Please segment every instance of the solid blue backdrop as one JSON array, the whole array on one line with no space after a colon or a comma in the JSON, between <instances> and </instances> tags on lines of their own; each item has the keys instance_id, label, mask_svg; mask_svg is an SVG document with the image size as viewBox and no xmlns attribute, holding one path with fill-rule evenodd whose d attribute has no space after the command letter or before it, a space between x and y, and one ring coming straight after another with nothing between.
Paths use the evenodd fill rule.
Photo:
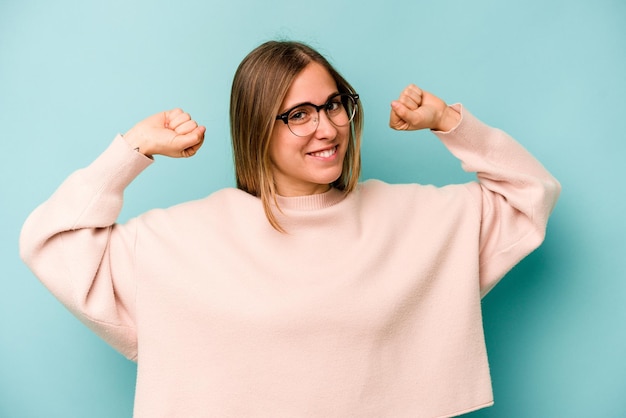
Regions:
<instances>
[{"instance_id":1,"label":"solid blue backdrop","mask_svg":"<svg viewBox=\"0 0 626 418\"><path fill-rule=\"evenodd\" d=\"M523 261L484 300L484 318L496 403L494 407L470 414L474 417L626 417L626 197L622 171L626 140L622 124L626 113L626 3L619 0L579 1L375 1L370 2L317 0L313 2L236 0L225 2L144 0L140 1L0 0L0 211L0 279L0 417L131 417L136 368L88 331L53 298L20 261L17 248L19 230L26 216L74 170L91 162L115 136L148 115L171 107L183 107L208 128L204 148L191 160L160 159L128 189L121 222L152 207L162 207L200 197L234 183L228 129L228 104L231 79L239 61L254 47L267 39L286 38L306 41L328 56L360 93L366 114L363 154L364 178L376 177L391 182L451 183L472 179L429 133L393 133L387 126L389 104L408 83L415 83L449 101L463 103L479 118L512 134L545 164L563 184L563 194L551 219L545 244Z\"/></svg>"}]
</instances>

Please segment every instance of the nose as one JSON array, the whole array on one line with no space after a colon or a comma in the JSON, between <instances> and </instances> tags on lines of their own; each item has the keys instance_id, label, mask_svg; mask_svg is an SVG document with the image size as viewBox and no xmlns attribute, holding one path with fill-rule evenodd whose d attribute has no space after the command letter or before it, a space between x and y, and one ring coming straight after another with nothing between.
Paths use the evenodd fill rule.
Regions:
<instances>
[{"instance_id":1,"label":"nose","mask_svg":"<svg viewBox=\"0 0 626 418\"><path fill-rule=\"evenodd\" d=\"M317 139L334 139L337 134L337 129L331 121L325 111L322 110L318 112L317 116L318 120L318 125L316 130L315 135Z\"/></svg>"}]
</instances>

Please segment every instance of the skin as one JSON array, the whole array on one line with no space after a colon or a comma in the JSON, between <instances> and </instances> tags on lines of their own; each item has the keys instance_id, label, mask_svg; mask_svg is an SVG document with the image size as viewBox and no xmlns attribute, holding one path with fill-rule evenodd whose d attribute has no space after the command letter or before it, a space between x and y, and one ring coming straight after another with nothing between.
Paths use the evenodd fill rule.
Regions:
<instances>
[{"instance_id":1,"label":"skin","mask_svg":"<svg viewBox=\"0 0 626 418\"><path fill-rule=\"evenodd\" d=\"M340 176L348 141L349 127L337 127L332 124L325 113L321 110L319 125L316 131L307 137L296 137L283 122L278 121L270 143L270 155L278 194L285 196L300 196L326 192L330 184ZM203 143L206 128L200 125L187 113L177 108L156 114L140 122L123 135L125 140L135 149L147 156L160 155L177 158L194 156ZM460 120L460 115L438 97L411 84L402 91L398 99L391 102L389 125L392 129L409 131L423 129L447 132L454 128ZM322 104L337 90L336 84L328 72L317 63L311 63L296 77L281 106L281 112L303 102ZM333 155L322 156L314 152L336 150Z\"/></svg>"}]
</instances>

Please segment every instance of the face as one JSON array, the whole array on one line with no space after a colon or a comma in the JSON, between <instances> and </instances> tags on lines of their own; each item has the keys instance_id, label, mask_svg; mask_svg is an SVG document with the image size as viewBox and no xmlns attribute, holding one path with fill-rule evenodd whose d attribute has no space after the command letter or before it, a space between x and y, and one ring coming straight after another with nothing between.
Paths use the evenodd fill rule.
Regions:
<instances>
[{"instance_id":1,"label":"face","mask_svg":"<svg viewBox=\"0 0 626 418\"><path fill-rule=\"evenodd\" d=\"M305 137L295 136L281 120L277 120L271 140L269 153L278 195L285 196L301 196L322 193L330 189L330 184L340 177L348 144L350 125L339 127L332 124L325 111L321 110L319 114L319 124L316 131ZM327 70L318 63L313 62L306 66L291 85L280 108L280 114L297 105L308 102L318 105L324 104L332 95L338 92L336 83Z\"/></svg>"}]
</instances>

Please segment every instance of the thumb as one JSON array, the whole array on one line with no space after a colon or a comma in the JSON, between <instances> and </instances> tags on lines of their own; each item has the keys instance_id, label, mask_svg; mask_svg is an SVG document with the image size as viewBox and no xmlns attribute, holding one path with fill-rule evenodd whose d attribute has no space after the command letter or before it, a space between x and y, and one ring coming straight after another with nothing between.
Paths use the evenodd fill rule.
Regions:
<instances>
[{"instance_id":1,"label":"thumb","mask_svg":"<svg viewBox=\"0 0 626 418\"><path fill-rule=\"evenodd\" d=\"M395 100L391 102L391 108L389 125L392 129L399 130L408 130L416 122L415 120L416 112L412 111L405 105L399 101Z\"/></svg>"}]
</instances>

